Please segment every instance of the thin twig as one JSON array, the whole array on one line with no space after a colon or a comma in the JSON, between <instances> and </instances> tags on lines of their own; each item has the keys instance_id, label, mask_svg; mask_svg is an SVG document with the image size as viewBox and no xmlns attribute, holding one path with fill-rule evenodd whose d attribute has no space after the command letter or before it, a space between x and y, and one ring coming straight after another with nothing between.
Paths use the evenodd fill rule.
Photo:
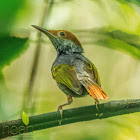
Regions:
<instances>
[{"instance_id":1,"label":"thin twig","mask_svg":"<svg viewBox=\"0 0 140 140\"><path fill-rule=\"evenodd\" d=\"M32 68L29 80L29 83L27 89L26 89L24 97L28 96L26 97L28 98L23 99L23 110L26 110L29 105L29 104L31 101L32 96L32 92L35 80L38 67L39 60L41 47L41 33L39 32L37 32L37 37L36 42L37 42L35 47L36 47L35 51L35 55L34 56ZM45 21L45 19L49 16L50 10L50 5L52 2L52 0L44 0L44 5L43 10L41 16L42 14L39 25L41 28L44 25Z\"/></svg>"},{"instance_id":2,"label":"thin twig","mask_svg":"<svg viewBox=\"0 0 140 140\"><path fill-rule=\"evenodd\" d=\"M93 120L98 119L102 119L115 116L127 114L136 112L140 112L140 99L130 99L128 100L124 100L112 101L105 103L99 104L98 107L99 110L97 112L95 105L76 108L65 110L63 112L63 118L61 126L62 125L64 125L77 122ZM43 129L45 129L53 127L60 126L59 123L60 118L61 120L60 113L58 112L50 112L52 113L43 114L35 116L33 116L29 118L30 122L28 127L31 127L33 128L33 131L37 131ZM12 131L12 134L11 131L9 131L13 125L9 122L3 124L2 122L0 125L0 138L4 138L6 137L13 136L13 133L16 132L15 136L16 135L19 135L19 132L16 130L22 126L27 127L27 126L24 125L21 119L12 121L13 122L18 122L18 124L14 124L15 127L16 125L16 129L12 129ZM7 126L8 130L2 129L5 127L3 126ZM32 129L27 131L24 133L32 132Z\"/></svg>"}]
</instances>

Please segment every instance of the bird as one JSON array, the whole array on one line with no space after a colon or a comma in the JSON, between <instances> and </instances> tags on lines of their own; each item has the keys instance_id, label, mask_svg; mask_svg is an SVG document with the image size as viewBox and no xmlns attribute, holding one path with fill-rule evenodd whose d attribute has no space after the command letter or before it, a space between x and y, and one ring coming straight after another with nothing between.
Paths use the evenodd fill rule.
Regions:
<instances>
[{"instance_id":1,"label":"bird","mask_svg":"<svg viewBox=\"0 0 140 140\"><path fill-rule=\"evenodd\" d=\"M74 34L68 31L64 30L48 30L44 28L35 25L31 25L31 26L40 31L46 35L47 35L56 50L57 54L56 58L52 66L51 70L53 79L55 79L56 82L58 87L66 94L67 98L67 102L58 106L58 111L60 112L61 118L62 120L63 111L63 107L67 105L69 105L73 102L73 98L80 97L84 97L85 95L89 95L95 99L95 103L97 110L98 108L99 100L104 100L108 98L107 94L104 91L101 87L101 84L99 75L96 66L87 58L83 55L84 51L84 50L81 43L80 42Z\"/></svg>"}]
</instances>

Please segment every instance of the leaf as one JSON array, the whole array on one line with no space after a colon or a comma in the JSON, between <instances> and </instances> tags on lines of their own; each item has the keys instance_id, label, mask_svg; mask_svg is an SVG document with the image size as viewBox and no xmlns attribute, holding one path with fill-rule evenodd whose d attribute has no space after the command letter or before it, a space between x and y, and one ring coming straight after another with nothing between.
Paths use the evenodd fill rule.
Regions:
<instances>
[{"instance_id":1,"label":"leaf","mask_svg":"<svg viewBox=\"0 0 140 140\"><path fill-rule=\"evenodd\" d=\"M140 40L139 36L131 34L126 33L119 30L115 30L113 31L108 33L109 36L115 39L121 40L125 42L138 48L139 50L140 48Z\"/></svg>"},{"instance_id":2,"label":"leaf","mask_svg":"<svg viewBox=\"0 0 140 140\"><path fill-rule=\"evenodd\" d=\"M97 33L98 34L103 35L97 39L96 44L101 45L105 47L106 47L117 50L122 51L136 58L140 59L140 37L136 35L126 33L119 30L107 31L108 30L99 29Z\"/></svg>"},{"instance_id":3,"label":"leaf","mask_svg":"<svg viewBox=\"0 0 140 140\"><path fill-rule=\"evenodd\" d=\"M2 81L3 83L4 79L4 76L1 69L0 70L0 85Z\"/></svg>"},{"instance_id":4,"label":"leaf","mask_svg":"<svg viewBox=\"0 0 140 140\"><path fill-rule=\"evenodd\" d=\"M140 6L140 0L116 0L119 2L125 4L133 3L139 6Z\"/></svg>"},{"instance_id":5,"label":"leaf","mask_svg":"<svg viewBox=\"0 0 140 140\"><path fill-rule=\"evenodd\" d=\"M99 41L98 44L99 44L106 47L117 50L124 52L131 55L136 58L140 59L140 49L136 48L136 47L126 43L127 42L120 41L122 40L112 39L107 39L103 41Z\"/></svg>"},{"instance_id":6,"label":"leaf","mask_svg":"<svg viewBox=\"0 0 140 140\"><path fill-rule=\"evenodd\" d=\"M0 32L0 36L6 33L9 33L10 30L12 25L13 25L13 23L16 17L16 15L19 9L23 7L25 1L23 0L6 0L6 3L4 0L0 0L0 20L1 18L0 23L0 28L1 26Z\"/></svg>"},{"instance_id":7,"label":"leaf","mask_svg":"<svg viewBox=\"0 0 140 140\"><path fill-rule=\"evenodd\" d=\"M0 90L1 88L0 94L2 93L2 89L5 90L3 89L7 89L7 87L5 81L4 75L2 71L2 69L0 69Z\"/></svg>"},{"instance_id":8,"label":"leaf","mask_svg":"<svg viewBox=\"0 0 140 140\"><path fill-rule=\"evenodd\" d=\"M0 40L0 69L1 69L6 65L10 64L10 62L11 62L16 58L17 58L25 49L26 51L27 45L24 44L26 43L28 39L27 38L23 38L25 39L15 37L5 36L6 37L1 37Z\"/></svg>"},{"instance_id":9,"label":"leaf","mask_svg":"<svg viewBox=\"0 0 140 140\"><path fill-rule=\"evenodd\" d=\"M22 116L22 120L25 125L28 125L29 123L29 119L26 113L23 111Z\"/></svg>"}]
</instances>

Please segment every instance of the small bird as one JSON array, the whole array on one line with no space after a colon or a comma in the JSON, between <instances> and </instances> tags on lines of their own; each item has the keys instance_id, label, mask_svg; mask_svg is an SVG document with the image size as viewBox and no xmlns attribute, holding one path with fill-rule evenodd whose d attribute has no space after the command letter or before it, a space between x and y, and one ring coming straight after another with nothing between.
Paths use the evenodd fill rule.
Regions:
<instances>
[{"instance_id":1,"label":"small bird","mask_svg":"<svg viewBox=\"0 0 140 140\"><path fill-rule=\"evenodd\" d=\"M97 103L98 105L100 99L103 100L107 99L107 97L106 93L102 90L99 75L97 69L93 63L87 58L83 55L84 51L80 42L75 35L68 31L64 30L47 30L38 26L34 25L31 25L35 28L48 36L50 40L55 48L57 52L57 56L51 68L52 76L55 80L59 88L66 94L67 98L67 103L58 106L58 110L60 113L62 119L62 112L63 112L62 108L67 105L71 104L73 102L73 98L71 97L82 97L89 94L89 95L95 99L95 104L97 109Z\"/></svg>"}]
</instances>

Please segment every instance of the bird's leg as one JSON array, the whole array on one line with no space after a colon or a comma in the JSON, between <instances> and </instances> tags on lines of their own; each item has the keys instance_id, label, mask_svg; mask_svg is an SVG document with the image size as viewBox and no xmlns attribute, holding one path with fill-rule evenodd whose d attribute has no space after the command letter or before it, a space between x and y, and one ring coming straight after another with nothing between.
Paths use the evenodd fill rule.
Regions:
<instances>
[{"instance_id":1,"label":"bird's leg","mask_svg":"<svg viewBox=\"0 0 140 140\"><path fill-rule=\"evenodd\" d=\"M61 120L60 120L59 124L61 124L63 115L63 109L62 109L64 106L69 105L73 102L72 96L68 95L67 94L67 98L68 102L64 104L58 106L58 111L59 111L61 116Z\"/></svg>"}]
</instances>

